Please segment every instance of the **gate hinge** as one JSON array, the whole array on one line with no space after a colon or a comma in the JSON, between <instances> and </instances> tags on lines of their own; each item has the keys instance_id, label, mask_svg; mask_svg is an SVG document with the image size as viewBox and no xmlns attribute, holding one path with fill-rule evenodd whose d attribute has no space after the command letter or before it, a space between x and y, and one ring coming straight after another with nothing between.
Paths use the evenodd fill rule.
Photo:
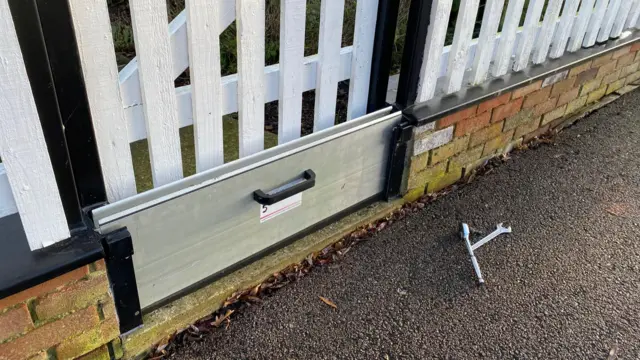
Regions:
<instances>
[{"instance_id":1,"label":"gate hinge","mask_svg":"<svg viewBox=\"0 0 640 360\"><path fill-rule=\"evenodd\" d=\"M403 117L403 120L393 128L391 150L387 172L387 180L385 192L385 197L387 201L397 197L401 195L402 183L403 183L408 144L412 137L414 126Z\"/></svg>"}]
</instances>

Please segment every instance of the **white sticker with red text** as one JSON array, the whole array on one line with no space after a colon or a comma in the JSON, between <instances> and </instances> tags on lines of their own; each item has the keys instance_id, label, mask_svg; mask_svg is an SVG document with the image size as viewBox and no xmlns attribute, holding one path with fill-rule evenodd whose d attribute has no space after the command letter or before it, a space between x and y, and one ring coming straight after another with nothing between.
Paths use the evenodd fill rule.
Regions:
<instances>
[{"instance_id":1,"label":"white sticker with red text","mask_svg":"<svg viewBox=\"0 0 640 360\"><path fill-rule=\"evenodd\" d=\"M302 192L297 194L283 200L272 205L260 205L260 223L263 223L287 212L301 205L302 199Z\"/></svg>"}]
</instances>

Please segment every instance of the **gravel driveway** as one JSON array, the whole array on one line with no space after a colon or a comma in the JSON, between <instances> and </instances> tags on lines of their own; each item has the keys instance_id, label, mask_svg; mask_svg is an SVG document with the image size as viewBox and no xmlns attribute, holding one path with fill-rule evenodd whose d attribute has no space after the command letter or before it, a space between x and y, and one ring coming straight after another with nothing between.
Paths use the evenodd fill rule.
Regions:
<instances>
[{"instance_id":1,"label":"gravel driveway","mask_svg":"<svg viewBox=\"0 0 640 360\"><path fill-rule=\"evenodd\" d=\"M227 330L217 330L208 338L179 349L172 359L469 359L605 359L609 358L640 359L640 92L630 93L559 134L556 143L512 155L512 160L488 174L429 205L354 248L338 263L323 267L235 317ZM457 233L462 220L487 233L500 221L513 226L514 234L500 237L476 252L487 282L484 287L478 287L464 246ZM321 295L337 304L336 310L319 301Z\"/></svg>"}]
</instances>

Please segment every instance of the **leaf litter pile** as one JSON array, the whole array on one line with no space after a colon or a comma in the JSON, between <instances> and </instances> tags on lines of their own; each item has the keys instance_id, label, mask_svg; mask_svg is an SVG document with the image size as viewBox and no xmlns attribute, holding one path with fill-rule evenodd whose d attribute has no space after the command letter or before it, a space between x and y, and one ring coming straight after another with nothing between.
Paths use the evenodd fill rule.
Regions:
<instances>
[{"instance_id":1,"label":"leaf litter pile","mask_svg":"<svg viewBox=\"0 0 640 360\"><path fill-rule=\"evenodd\" d=\"M231 324L234 316L261 302L281 288L306 276L316 267L324 266L338 261L356 245L369 239L395 222L403 219L408 215L423 209L426 205L466 184L472 182L476 177L489 174L502 164L510 159L508 153L486 161L482 166L466 176L459 182L436 193L428 194L413 202L407 203L387 216L372 223L360 227L337 242L328 246L322 250L309 255L299 263L290 265L281 271L273 274L266 281L251 288L233 293L217 311L167 338L155 347L146 359L153 360L166 358L180 348L190 342L203 340L214 331L227 330ZM553 144L557 132L553 131L533 140L528 144L517 147L515 151L534 149L544 144ZM319 295L319 300L336 311L338 307L334 302Z\"/></svg>"}]
</instances>

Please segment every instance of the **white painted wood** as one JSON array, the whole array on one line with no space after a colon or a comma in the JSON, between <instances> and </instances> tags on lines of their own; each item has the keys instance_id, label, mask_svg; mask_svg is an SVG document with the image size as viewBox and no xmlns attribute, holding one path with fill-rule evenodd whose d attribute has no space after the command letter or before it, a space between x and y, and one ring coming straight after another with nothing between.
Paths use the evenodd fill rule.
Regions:
<instances>
[{"instance_id":1,"label":"white painted wood","mask_svg":"<svg viewBox=\"0 0 640 360\"><path fill-rule=\"evenodd\" d=\"M618 13L615 18L610 36L613 38L618 38L622 33L625 27L625 24L630 13L633 4L633 0L625 0L621 2L620 7Z\"/></svg>"},{"instance_id":2,"label":"white painted wood","mask_svg":"<svg viewBox=\"0 0 640 360\"><path fill-rule=\"evenodd\" d=\"M302 100L304 68L305 29L306 9L306 0L282 0L280 11L280 58L279 81L279 104L278 143L283 144L299 138L301 134Z\"/></svg>"},{"instance_id":3,"label":"white painted wood","mask_svg":"<svg viewBox=\"0 0 640 360\"><path fill-rule=\"evenodd\" d=\"M152 176L154 187L161 186L183 178L179 133L179 124L177 116L177 104L173 79L171 75L172 69L171 53L167 28L167 12L165 2L153 0L130 0L130 6L136 53L138 61L141 96L144 106L146 128L148 137Z\"/></svg>"},{"instance_id":4,"label":"white painted wood","mask_svg":"<svg viewBox=\"0 0 640 360\"><path fill-rule=\"evenodd\" d=\"M537 27L539 23L545 1L546 0L530 0L528 6L525 21L523 27L523 36L518 44L515 57L515 61L513 69L515 71L521 71L529 65L531 53L533 49L536 40L535 36Z\"/></svg>"},{"instance_id":5,"label":"white painted wood","mask_svg":"<svg viewBox=\"0 0 640 360\"><path fill-rule=\"evenodd\" d=\"M190 76L191 80L195 151L196 161L196 172L201 172L223 164L224 160L222 114L222 106L220 100L222 96L221 73L218 19L219 4L208 0L186 0L188 40L189 44Z\"/></svg>"},{"instance_id":6,"label":"white painted wood","mask_svg":"<svg viewBox=\"0 0 640 360\"><path fill-rule=\"evenodd\" d=\"M70 0L69 5L74 24L74 27L94 129L108 201L114 202L137 194L129 141L128 131L118 83L118 72L107 5L104 0Z\"/></svg>"},{"instance_id":7,"label":"white painted wood","mask_svg":"<svg viewBox=\"0 0 640 360\"><path fill-rule=\"evenodd\" d=\"M0 218L14 214L18 212L16 205L6 172L4 165L0 162Z\"/></svg>"},{"instance_id":8,"label":"white painted wood","mask_svg":"<svg viewBox=\"0 0 640 360\"><path fill-rule=\"evenodd\" d=\"M581 48L590 22L591 17L593 13L595 0L581 0L580 10L572 28L570 39L567 48L568 52L575 52Z\"/></svg>"},{"instance_id":9,"label":"white painted wood","mask_svg":"<svg viewBox=\"0 0 640 360\"><path fill-rule=\"evenodd\" d=\"M457 17L453 40L449 57L448 70L445 88L445 92L448 94L461 90L464 75L466 70L467 60L467 54L472 38L479 5L479 0L461 0Z\"/></svg>"},{"instance_id":10,"label":"white painted wood","mask_svg":"<svg viewBox=\"0 0 640 360\"><path fill-rule=\"evenodd\" d=\"M434 0L432 4L430 24L428 29L418 90L417 102L424 102L434 97L439 71L439 66L445 41L446 33L452 6L452 0Z\"/></svg>"},{"instance_id":11,"label":"white painted wood","mask_svg":"<svg viewBox=\"0 0 640 360\"><path fill-rule=\"evenodd\" d=\"M576 20L578 8L581 0L566 0L564 5L563 12L557 27L550 50L549 57L555 59L561 57L565 52L574 23Z\"/></svg>"},{"instance_id":12,"label":"white painted wood","mask_svg":"<svg viewBox=\"0 0 640 360\"><path fill-rule=\"evenodd\" d=\"M524 0L509 0L500 39L495 56L494 64L491 70L492 75L496 77L503 76L508 72L514 50L516 35L524 5ZM523 32L520 38L520 43L525 32Z\"/></svg>"},{"instance_id":13,"label":"white painted wood","mask_svg":"<svg viewBox=\"0 0 640 360\"><path fill-rule=\"evenodd\" d=\"M549 0L546 10L542 26L535 42L532 59L534 64L540 64L546 61L554 35L563 0Z\"/></svg>"},{"instance_id":14,"label":"white painted wood","mask_svg":"<svg viewBox=\"0 0 640 360\"><path fill-rule=\"evenodd\" d=\"M264 149L264 78L265 56L265 0L242 0L236 2L238 50L238 106L239 128L239 156L244 157L254 154Z\"/></svg>"},{"instance_id":15,"label":"white painted wood","mask_svg":"<svg viewBox=\"0 0 640 360\"><path fill-rule=\"evenodd\" d=\"M332 127L335 123L335 116L337 96L338 70L340 65L339 60L339 55L341 47L343 16L344 18L344 6L345 0L325 0L321 2L320 15L319 45L318 50L317 82L315 94L315 103L314 132L320 131Z\"/></svg>"},{"instance_id":16,"label":"white painted wood","mask_svg":"<svg viewBox=\"0 0 640 360\"><path fill-rule=\"evenodd\" d=\"M144 122L144 116L141 105L126 107L125 112L129 126L129 141L133 142L147 138ZM237 92L237 74L222 77L222 102L223 114L230 114L238 111ZM185 127L193 124L191 93L191 86L187 85L176 89L176 96L178 100L180 127ZM265 103L271 102L279 99L279 64L264 67ZM316 85L316 70L318 54L304 58L303 77L303 92L315 89ZM352 63L351 59L352 53L352 46L341 49L340 56L339 81L350 79ZM444 46L436 76L440 78L446 76L449 54L451 46ZM478 39L473 39L468 52L467 66L472 67L478 45ZM501 34L496 34L493 41L493 48L497 48L501 38ZM522 31L516 30L515 43L519 41Z\"/></svg>"},{"instance_id":17,"label":"white painted wood","mask_svg":"<svg viewBox=\"0 0 640 360\"><path fill-rule=\"evenodd\" d=\"M354 32L353 59L348 100L347 120L355 119L366 114L370 81L376 23L377 22L378 0L371 0L367 1L358 1L356 9L356 20Z\"/></svg>"},{"instance_id":18,"label":"white painted wood","mask_svg":"<svg viewBox=\"0 0 640 360\"><path fill-rule=\"evenodd\" d=\"M583 47L590 47L596 44L597 37L604 19L607 8L609 4L609 0L597 0L594 11L591 16L586 32L583 43Z\"/></svg>"},{"instance_id":19,"label":"white painted wood","mask_svg":"<svg viewBox=\"0 0 640 360\"><path fill-rule=\"evenodd\" d=\"M495 40L504 5L504 0L488 0L485 5L480 33L478 43L482 45L476 49L476 53L472 70L471 81L472 84L480 84L486 80L494 51Z\"/></svg>"},{"instance_id":20,"label":"white painted wood","mask_svg":"<svg viewBox=\"0 0 640 360\"><path fill-rule=\"evenodd\" d=\"M169 24L169 30L170 44L173 63L173 78L175 79L189 67L189 59L186 22L187 16L186 11L182 10ZM122 89L122 94L125 106L129 106L141 103L139 89L139 81L138 60L136 57L121 70L119 79ZM235 12L236 0L216 0L215 3L219 4L218 13L218 28L220 32L224 31L227 27L235 21Z\"/></svg>"},{"instance_id":21,"label":"white painted wood","mask_svg":"<svg viewBox=\"0 0 640 360\"><path fill-rule=\"evenodd\" d=\"M40 122L24 64L13 21L7 0L0 0L0 33L3 37L0 41L0 95L0 153L30 248L34 250L47 246L69 237L69 231Z\"/></svg>"},{"instance_id":22,"label":"white painted wood","mask_svg":"<svg viewBox=\"0 0 640 360\"><path fill-rule=\"evenodd\" d=\"M598 34L597 41L600 42L606 42L611 36L612 31L616 18L618 15L622 0L610 0L609 6L605 14L602 25ZM623 0L627 2L631 0Z\"/></svg>"},{"instance_id":23,"label":"white painted wood","mask_svg":"<svg viewBox=\"0 0 640 360\"><path fill-rule=\"evenodd\" d=\"M640 0L632 0L632 5L630 10L629 15L625 24L625 29L635 28L637 23L638 23L638 19L640 16Z\"/></svg>"}]
</instances>

